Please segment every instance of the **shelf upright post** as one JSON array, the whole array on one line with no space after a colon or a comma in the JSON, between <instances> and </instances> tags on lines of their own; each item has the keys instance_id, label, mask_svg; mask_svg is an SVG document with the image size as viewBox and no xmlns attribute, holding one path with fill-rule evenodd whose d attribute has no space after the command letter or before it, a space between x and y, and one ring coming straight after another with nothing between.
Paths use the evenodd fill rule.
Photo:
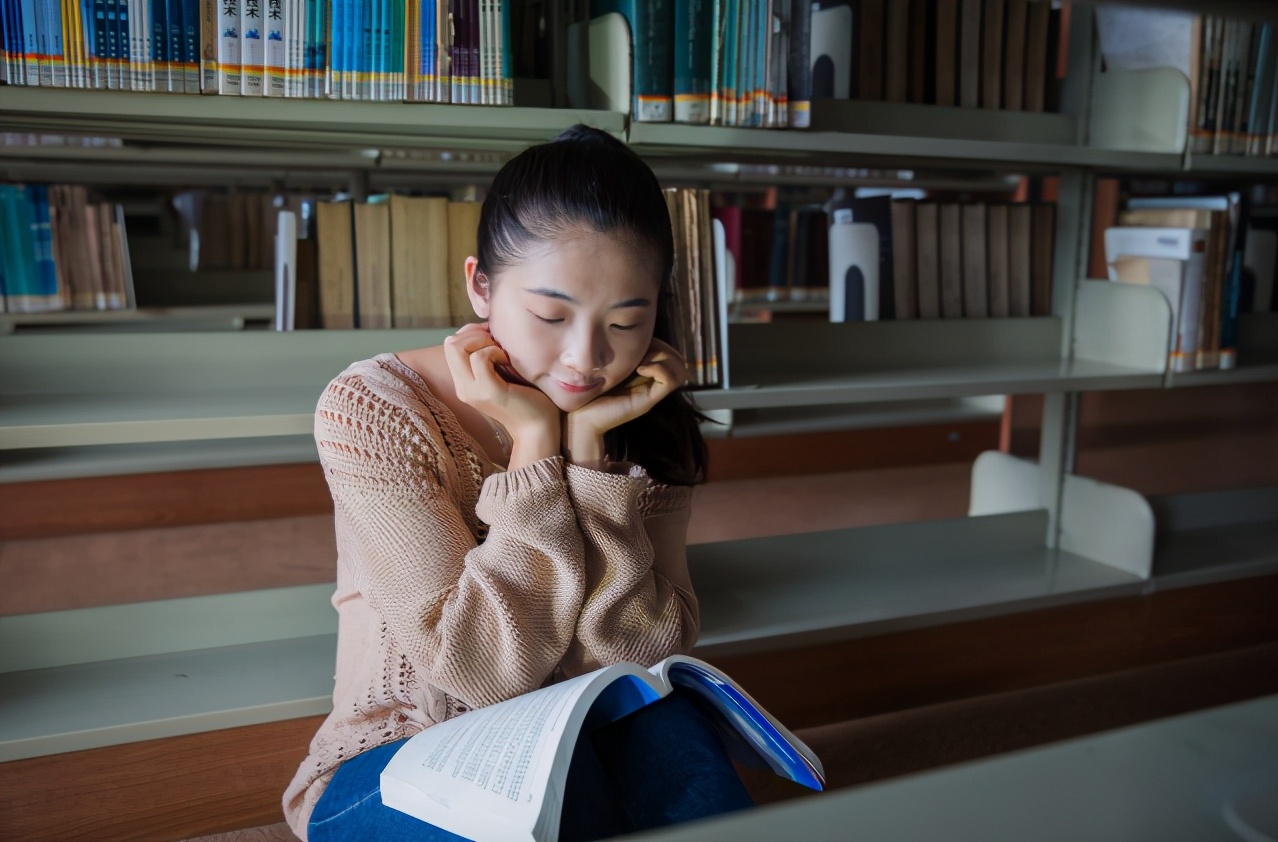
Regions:
<instances>
[{"instance_id":1,"label":"shelf upright post","mask_svg":"<svg viewBox=\"0 0 1278 842\"><path fill-rule=\"evenodd\" d=\"M1095 178L1090 171L1068 170L1060 173L1053 278L1052 313L1062 319L1060 359L1063 367L1073 364L1078 281L1086 276ZM1079 392L1045 394L1039 453L1039 496L1048 513L1046 545L1049 549L1060 549L1062 505L1066 477L1074 471L1079 399ZM1066 74L1061 88L1060 111L1075 118L1076 131L1075 144L1085 145L1088 140L1093 82L1099 69L1099 53L1096 46L1093 10L1085 4L1071 4L1070 9L1070 27Z\"/></svg>"},{"instance_id":2,"label":"shelf upright post","mask_svg":"<svg viewBox=\"0 0 1278 842\"><path fill-rule=\"evenodd\" d=\"M1057 221L1053 278L1052 313L1062 320L1060 357L1062 367L1073 365L1076 310L1079 279L1086 276L1094 175L1080 169L1061 173L1057 205ZM1079 396L1077 392L1045 394L1040 444L1040 499L1049 512L1046 546L1050 549L1060 548L1061 510L1066 475L1073 472Z\"/></svg>"}]
</instances>

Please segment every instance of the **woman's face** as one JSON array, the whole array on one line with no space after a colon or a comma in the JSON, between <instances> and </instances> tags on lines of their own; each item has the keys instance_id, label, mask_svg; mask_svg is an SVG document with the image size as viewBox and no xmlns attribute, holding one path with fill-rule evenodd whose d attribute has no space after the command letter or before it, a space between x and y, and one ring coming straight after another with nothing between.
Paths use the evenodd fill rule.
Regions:
<instances>
[{"instance_id":1,"label":"woman's face","mask_svg":"<svg viewBox=\"0 0 1278 842\"><path fill-rule=\"evenodd\" d=\"M514 373L546 394L561 411L572 412L630 378L648 350L653 337L661 282L654 258L640 253L630 240L612 235L583 231L546 244L523 263L504 269L485 292L473 279L468 288L478 316L488 319L491 335L508 352Z\"/></svg>"}]
</instances>

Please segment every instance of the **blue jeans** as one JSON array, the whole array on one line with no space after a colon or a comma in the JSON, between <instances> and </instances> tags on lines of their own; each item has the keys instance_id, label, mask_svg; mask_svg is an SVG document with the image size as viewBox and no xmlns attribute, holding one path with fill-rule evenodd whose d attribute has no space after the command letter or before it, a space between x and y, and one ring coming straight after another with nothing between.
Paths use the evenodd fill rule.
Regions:
<instances>
[{"instance_id":1,"label":"blue jeans","mask_svg":"<svg viewBox=\"0 0 1278 842\"><path fill-rule=\"evenodd\" d=\"M676 692L579 739L569 768L559 838L561 842L581 842L649 829L746 808L753 805L710 721L693 702ZM363 752L340 766L316 806L307 831L310 842L348 842L378 839L410 842L465 842L463 838L381 805L379 775L403 741Z\"/></svg>"}]
</instances>

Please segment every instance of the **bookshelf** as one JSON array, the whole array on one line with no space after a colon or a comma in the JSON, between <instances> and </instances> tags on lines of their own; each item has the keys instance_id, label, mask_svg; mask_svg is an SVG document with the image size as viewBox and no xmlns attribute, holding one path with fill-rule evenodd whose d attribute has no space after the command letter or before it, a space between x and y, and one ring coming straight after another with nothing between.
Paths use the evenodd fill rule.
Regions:
<instances>
[{"instance_id":1,"label":"bookshelf","mask_svg":"<svg viewBox=\"0 0 1278 842\"><path fill-rule=\"evenodd\" d=\"M1084 280L1093 178L1105 171L1250 177L1278 175L1278 162L1088 143L1090 116L1100 112L1096 91L1075 92L1067 114L1020 114L880 103L817 107L812 132L643 124L613 112L384 103L285 101L0 87L0 109L11 131L119 136L142 147L0 147L0 172L82 180L169 178L186 171L200 183L376 178L385 180L493 171L497 159L581 121L622 138L657 167L720 161L934 167L988 181L989 171L1060 173L1052 317L839 325L732 325L729 332L731 386L697 394L699 406L718 413L789 413L790 423L842 410L917 402L960 402L999 394L1046 394L1040 463L988 454L975 465L970 518L690 547L690 565L705 616L702 654L739 652L860 635L1278 570L1272 491L1151 502L1130 491L1074 476L1072 455L1079 392L1278 380L1273 319L1260 318L1244 330L1242 365L1234 371L1171 376L1166 365L1171 310L1160 293ZM0 483L109 474L114 471L314 460L309 437L315 400L326 382L354 359L440 341L448 331L25 333L0 334ZM327 584L0 619L5 693L0 699L0 761L326 712L332 684L333 621ZM1090 7L1076 6L1073 67L1092 67ZM1245 497L1246 522L1224 513ZM450 157L457 148L481 154L473 159ZM1089 73L1072 78L1088 89Z\"/></svg>"}]
</instances>

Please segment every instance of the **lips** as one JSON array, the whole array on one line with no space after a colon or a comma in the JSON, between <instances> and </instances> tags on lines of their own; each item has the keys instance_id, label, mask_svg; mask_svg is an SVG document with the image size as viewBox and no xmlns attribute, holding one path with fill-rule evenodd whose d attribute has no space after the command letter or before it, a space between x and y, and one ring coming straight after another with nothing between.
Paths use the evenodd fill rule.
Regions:
<instances>
[{"instance_id":1,"label":"lips","mask_svg":"<svg viewBox=\"0 0 1278 842\"><path fill-rule=\"evenodd\" d=\"M572 393L583 393L592 391L598 388L599 382L589 384L581 385L569 383L556 379L556 383L565 391Z\"/></svg>"}]
</instances>

